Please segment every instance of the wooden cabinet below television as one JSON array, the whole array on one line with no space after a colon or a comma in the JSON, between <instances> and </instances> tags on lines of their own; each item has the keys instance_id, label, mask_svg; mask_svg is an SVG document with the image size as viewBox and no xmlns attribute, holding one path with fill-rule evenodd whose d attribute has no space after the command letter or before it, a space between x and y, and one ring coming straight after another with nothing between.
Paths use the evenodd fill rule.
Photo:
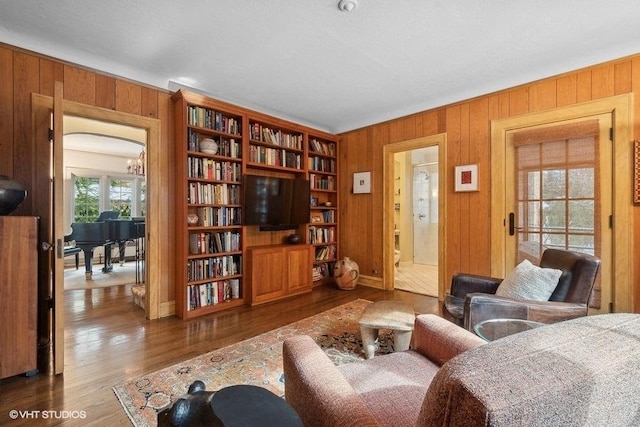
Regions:
<instances>
[{"instance_id":1,"label":"wooden cabinet below television","mask_svg":"<svg viewBox=\"0 0 640 427\"><path fill-rule=\"evenodd\" d=\"M15 216L0 216L0 379L20 374L37 372L37 290L38 240L37 236L38 224L37 217Z\"/></svg>"},{"instance_id":2,"label":"wooden cabinet below television","mask_svg":"<svg viewBox=\"0 0 640 427\"><path fill-rule=\"evenodd\" d=\"M312 254L312 245L303 244L297 245L273 245L252 247L248 248L248 264L251 294L251 304L254 305L273 301L312 290L311 272Z\"/></svg>"}]
</instances>

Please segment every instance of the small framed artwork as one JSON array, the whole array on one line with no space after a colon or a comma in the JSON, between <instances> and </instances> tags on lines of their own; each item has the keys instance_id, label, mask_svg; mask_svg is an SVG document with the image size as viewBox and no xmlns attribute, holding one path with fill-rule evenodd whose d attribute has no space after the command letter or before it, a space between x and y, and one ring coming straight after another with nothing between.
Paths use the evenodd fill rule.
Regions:
<instances>
[{"instance_id":1,"label":"small framed artwork","mask_svg":"<svg viewBox=\"0 0 640 427\"><path fill-rule=\"evenodd\" d=\"M478 164L474 164L470 165L456 166L455 169L455 192L463 192L478 191Z\"/></svg>"},{"instance_id":2,"label":"small framed artwork","mask_svg":"<svg viewBox=\"0 0 640 427\"><path fill-rule=\"evenodd\" d=\"M354 173L353 178L353 194L364 194L371 193L371 172L357 172L359 173Z\"/></svg>"},{"instance_id":3,"label":"small framed artwork","mask_svg":"<svg viewBox=\"0 0 640 427\"><path fill-rule=\"evenodd\" d=\"M633 185L633 200L635 204L640 204L640 141L636 140L634 143L634 173L633 180L634 178Z\"/></svg>"},{"instance_id":4,"label":"small framed artwork","mask_svg":"<svg viewBox=\"0 0 640 427\"><path fill-rule=\"evenodd\" d=\"M316 197L311 197L311 201L310 206L313 207L317 207L318 205L318 198Z\"/></svg>"},{"instance_id":5,"label":"small framed artwork","mask_svg":"<svg viewBox=\"0 0 640 427\"><path fill-rule=\"evenodd\" d=\"M322 217L320 214L314 214L313 216L312 214L311 221L313 223L318 223L323 222Z\"/></svg>"}]
</instances>

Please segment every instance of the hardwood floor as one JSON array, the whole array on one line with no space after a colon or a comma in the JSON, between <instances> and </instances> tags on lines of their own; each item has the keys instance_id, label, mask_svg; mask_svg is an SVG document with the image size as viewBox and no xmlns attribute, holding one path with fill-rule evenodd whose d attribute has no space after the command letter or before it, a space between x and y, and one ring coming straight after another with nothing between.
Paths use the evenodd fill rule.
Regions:
<instances>
[{"instance_id":1,"label":"hardwood floor","mask_svg":"<svg viewBox=\"0 0 640 427\"><path fill-rule=\"evenodd\" d=\"M438 293L438 267L433 265L417 264L410 262L401 262L395 271L394 289L398 290L402 290L429 296L437 297Z\"/></svg>"},{"instance_id":2,"label":"hardwood floor","mask_svg":"<svg viewBox=\"0 0 640 427\"><path fill-rule=\"evenodd\" d=\"M116 384L162 368L175 363L291 323L358 298L374 301L388 299L404 301L413 307L416 313L442 313L437 299L402 291L383 291L362 286L350 291L342 291L330 286L317 288L311 293L290 298L286 300L254 307L246 306L188 321L183 321L173 317L151 321L144 319L141 310L133 304L129 284L110 288L66 291L65 373L55 377L43 371L34 377L18 376L2 380L0 384L0 425L12 426L55 425L87 426L130 426L130 422L111 389ZM11 409L24 412L15 421L10 418ZM60 417L79 414L86 414L85 418L65 419ZM36 416L36 411L53 411L46 414L41 413Z\"/></svg>"}]
</instances>

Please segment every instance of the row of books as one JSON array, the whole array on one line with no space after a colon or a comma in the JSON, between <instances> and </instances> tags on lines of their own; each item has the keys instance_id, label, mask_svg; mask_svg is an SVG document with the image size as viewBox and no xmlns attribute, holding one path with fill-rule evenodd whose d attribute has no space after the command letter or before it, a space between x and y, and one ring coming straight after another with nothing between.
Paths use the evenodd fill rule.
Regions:
<instances>
[{"instance_id":1,"label":"row of books","mask_svg":"<svg viewBox=\"0 0 640 427\"><path fill-rule=\"evenodd\" d=\"M310 170L318 171L323 172L334 173L336 172L335 167L335 160L327 158L319 157L314 157L312 156L308 158L308 166Z\"/></svg>"},{"instance_id":2,"label":"row of books","mask_svg":"<svg viewBox=\"0 0 640 427\"><path fill-rule=\"evenodd\" d=\"M242 148L241 143L234 138L229 138L222 136L204 136L197 132L191 129L188 130L187 147L188 151L200 151L200 143L204 138L213 139L217 145L217 151L216 155L221 156L236 158L240 159L242 156Z\"/></svg>"},{"instance_id":3,"label":"row of books","mask_svg":"<svg viewBox=\"0 0 640 427\"><path fill-rule=\"evenodd\" d=\"M321 212L323 222L328 223L334 223L335 221L335 210L326 210Z\"/></svg>"},{"instance_id":4,"label":"row of books","mask_svg":"<svg viewBox=\"0 0 640 427\"><path fill-rule=\"evenodd\" d=\"M326 278L333 277L333 271L334 263L323 263L317 265L313 267L312 272L312 281L318 281Z\"/></svg>"},{"instance_id":5,"label":"row of books","mask_svg":"<svg viewBox=\"0 0 640 427\"><path fill-rule=\"evenodd\" d=\"M236 135L241 135L241 121L217 111L208 108L197 106L187 106L188 124L192 126L196 126Z\"/></svg>"},{"instance_id":6,"label":"row of books","mask_svg":"<svg viewBox=\"0 0 640 427\"><path fill-rule=\"evenodd\" d=\"M324 142L314 138L309 140L309 151L316 152L324 155L331 156L335 156L335 143L330 143Z\"/></svg>"},{"instance_id":7,"label":"row of books","mask_svg":"<svg viewBox=\"0 0 640 427\"><path fill-rule=\"evenodd\" d=\"M253 140L272 144L280 146L302 150L302 144L303 138L302 134L295 134L284 132L280 130L265 127L258 123L254 123L250 125L250 138Z\"/></svg>"},{"instance_id":8,"label":"row of books","mask_svg":"<svg viewBox=\"0 0 640 427\"><path fill-rule=\"evenodd\" d=\"M187 159L187 172L189 178L219 180L240 182L242 177L242 167L240 163L227 161L221 162L208 158L193 157L189 156Z\"/></svg>"},{"instance_id":9,"label":"row of books","mask_svg":"<svg viewBox=\"0 0 640 427\"><path fill-rule=\"evenodd\" d=\"M316 248L315 253L315 261L325 261L336 260L337 250L336 246L325 246Z\"/></svg>"},{"instance_id":10,"label":"row of books","mask_svg":"<svg viewBox=\"0 0 640 427\"><path fill-rule=\"evenodd\" d=\"M222 278L226 276L232 276L241 274L242 255L229 255L227 256L222 256L188 260L187 265L187 281L196 281L208 279Z\"/></svg>"},{"instance_id":11,"label":"row of books","mask_svg":"<svg viewBox=\"0 0 640 427\"><path fill-rule=\"evenodd\" d=\"M335 242L335 227L323 227L309 226L308 233L309 231L309 243L313 244L324 243L331 243Z\"/></svg>"},{"instance_id":12,"label":"row of books","mask_svg":"<svg viewBox=\"0 0 640 427\"><path fill-rule=\"evenodd\" d=\"M240 242L240 232L225 231L223 232L207 232L189 233L189 250L190 254L210 254L239 251L241 249Z\"/></svg>"},{"instance_id":13,"label":"row of books","mask_svg":"<svg viewBox=\"0 0 640 427\"><path fill-rule=\"evenodd\" d=\"M197 209L198 225L207 227L226 226L240 225L242 217L241 216L241 208L237 207L201 207Z\"/></svg>"},{"instance_id":14,"label":"row of books","mask_svg":"<svg viewBox=\"0 0 640 427\"><path fill-rule=\"evenodd\" d=\"M240 186L233 184L214 184L198 182L190 182L189 186L188 203L193 204L241 204L240 191Z\"/></svg>"},{"instance_id":15,"label":"row of books","mask_svg":"<svg viewBox=\"0 0 640 427\"><path fill-rule=\"evenodd\" d=\"M240 298L240 284L239 279L231 279L229 280L218 281L194 285L189 285L186 290L187 294L187 311L210 305L214 305L222 302Z\"/></svg>"},{"instance_id":16,"label":"row of books","mask_svg":"<svg viewBox=\"0 0 640 427\"><path fill-rule=\"evenodd\" d=\"M302 156L298 153L289 152L284 149L277 149L259 146L250 145L249 159L251 162L274 166L279 166L298 169L302 169Z\"/></svg>"},{"instance_id":17,"label":"row of books","mask_svg":"<svg viewBox=\"0 0 640 427\"><path fill-rule=\"evenodd\" d=\"M312 189L331 190L335 190L335 176L328 176L313 174L309 174L310 185Z\"/></svg>"}]
</instances>

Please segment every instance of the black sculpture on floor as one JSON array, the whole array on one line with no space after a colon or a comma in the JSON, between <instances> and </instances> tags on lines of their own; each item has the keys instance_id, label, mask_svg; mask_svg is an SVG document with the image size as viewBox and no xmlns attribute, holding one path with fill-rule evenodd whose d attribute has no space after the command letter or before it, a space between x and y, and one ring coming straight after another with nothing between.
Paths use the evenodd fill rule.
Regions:
<instances>
[{"instance_id":1,"label":"black sculpture on floor","mask_svg":"<svg viewBox=\"0 0 640 427\"><path fill-rule=\"evenodd\" d=\"M235 385L223 388L216 392L207 392L202 381L196 380L189 388L187 394L179 398L172 406L158 413L158 427L165 427L235 426L250 427L303 427L302 421L290 405L282 398L264 388L251 385Z\"/></svg>"},{"instance_id":2,"label":"black sculpture on floor","mask_svg":"<svg viewBox=\"0 0 640 427\"><path fill-rule=\"evenodd\" d=\"M223 427L224 425L211 409L211 401L215 392L206 392L204 382L197 380L190 385L188 389L188 394L179 398L172 406L158 413L158 427L169 427L192 426L196 427L205 426Z\"/></svg>"}]
</instances>

